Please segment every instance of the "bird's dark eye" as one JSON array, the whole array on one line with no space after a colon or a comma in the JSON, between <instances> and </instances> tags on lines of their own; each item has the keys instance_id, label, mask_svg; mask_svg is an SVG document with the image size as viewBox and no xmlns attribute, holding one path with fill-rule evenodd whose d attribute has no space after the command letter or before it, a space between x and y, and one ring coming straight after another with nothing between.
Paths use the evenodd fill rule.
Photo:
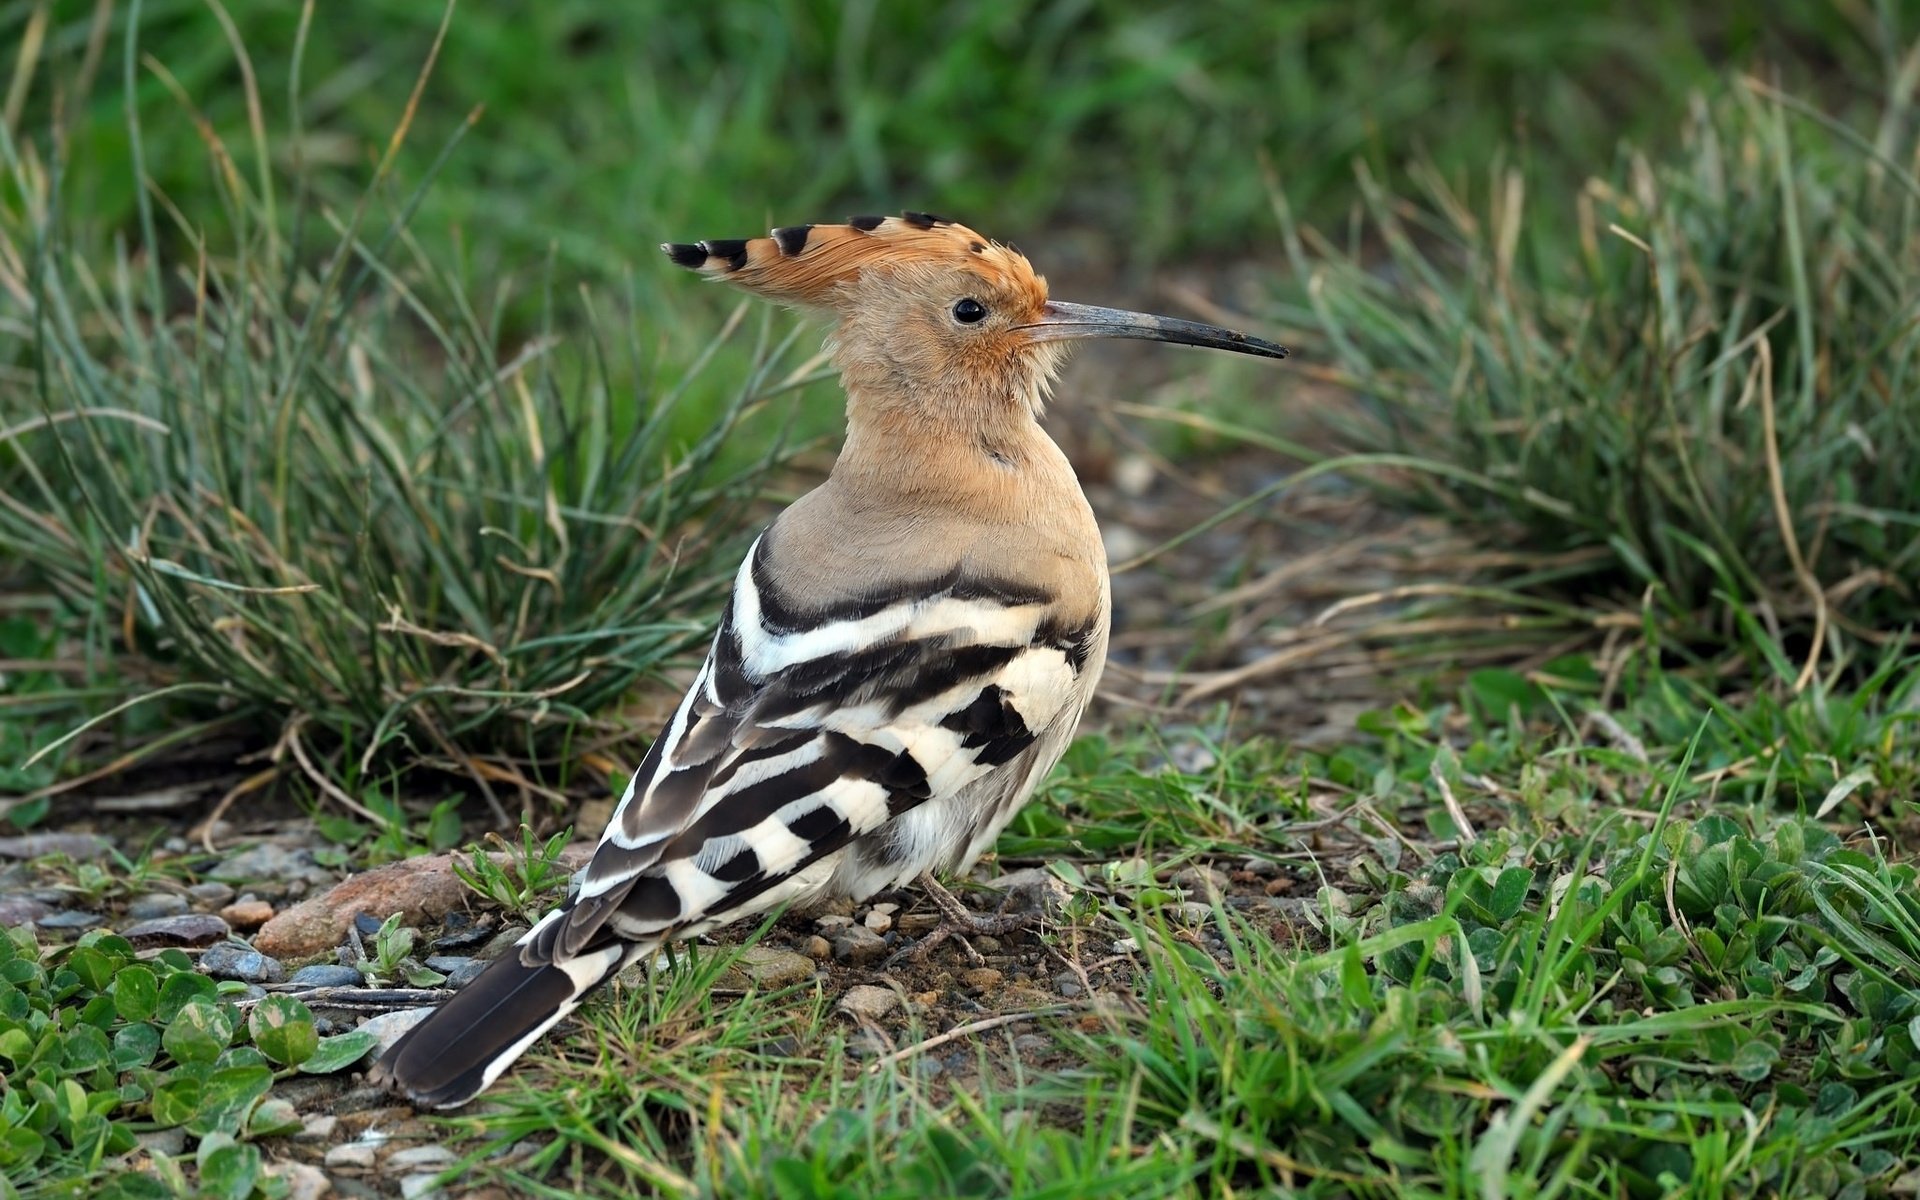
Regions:
<instances>
[{"instance_id":1,"label":"bird's dark eye","mask_svg":"<svg viewBox=\"0 0 1920 1200\"><path fill-rule=\"evenodd\" d=\"M961 323L970 324L977 323L985 318L988 310L981 302L972 298L963 298L955 303L952 309L953 317Z\"/></svg>"}]
</instances>

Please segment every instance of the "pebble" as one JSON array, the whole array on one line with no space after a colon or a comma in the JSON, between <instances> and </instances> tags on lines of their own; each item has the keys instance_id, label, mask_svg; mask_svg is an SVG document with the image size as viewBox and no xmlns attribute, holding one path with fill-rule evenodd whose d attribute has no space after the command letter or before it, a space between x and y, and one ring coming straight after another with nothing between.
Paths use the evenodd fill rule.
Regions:
<instances>
[{"instance_id":1,"label":"pebble","mask_svg":"<svg viewBox=\"0 0 1920 1200\"><path fill-rule=\"evenodd\" d=\"M370 1018L359 1026L359 1030L373 1034L376 1038L376 1043L369 1053L375 1055L382 1053L402 1036L434 1011L434 1007L420 1007L386 1012Z\"/></svg>"},{"instance_id":2,"label":"pebble","mask_svg":"<svg viewBox=\"0 0 1920 1200\"><path fill-rule=\"evenodd\" d=\"M1027 1055L1036 1055L1050 1053L1054 1047L1051 1040L1041 1035L1028 1033L1014 1038L1013 1047L1016 1052Z\"/></svg>"},{"instance_id":3,"label":"pebble","mask_svg":"<svg viewBox=\"0 0 1920 1200\"><path fill-rule=\"evenodd\" d=\"M201 956L199 966L203 972L214 977L235 979L250 983L277 983L285 979L285 971L279 960L238 944L224 943L210 948Z\"/></svg>"},{"instance_id":4,"label":"pebble","mask_svg":"<svg viewBox=\"0 0 1920 1200\"><path fill-rule=\"evenodd\" d=\"M303 880L310 883L330 884L335 876L316 864L308 850L291 850L284 846L269 842L251 847L229 857L206 873L212 878L251 885L271 885L282 887L295 880Z\"/></svg>"},{"instance_id":5,"label":"pebble","mask_svg":"<svg viewBox=\"0 0 1920 1200\"><path fill-rule=\"evenodd\" d=\"M900 904L889 902L881 902L870 906L869 912L890 916L898 913L900 909Z\"/></svg>"},{"instance_id":6,"label":"pebble","mask_svg":"<svg viewBox=\"0 0 1920 1200\"><path fill-rule=\"evenodd\" d=\"M858 985L849 989L840 999L839 1008L859 1018L870 1020L879 1020L901 1005L901 996L891 988L869 985Z\"/></svg>"},{"instance_id":7,"label":"pebble","mask_svg":"<svg viewBox=\"0 0 1920 1200\"><path fill-rule=\"evenodd\" d=\"M997 969L988 967L972 968L959 975L960 982L971 991L983 993L1000 985L1004 979L1004 973Z\"/></svg>"},{"instance_id":8,"label":"pebble","mask_svg":"<svg viewBox=\"0 0 1920 1200\"><path fill-rule=\"evenodd\" d=\"M800 948L809 958L818 961L824 961L831 956L832 947L830 942L825 938L818 935L813 935L804 940Z\"/></svg>"},{"instance_id":9,"label":"pebble","mask_svg":"<svg viewBox=\"0 0 1920 1200\"><path fill-rule=\"evenodd\" d=\"M268 1176L284 1180L287 1186L284 1194L285 1200L318 1200L332 1191L332 1183L320 1169L309 1164L287 1161L266 1163L263 1172Z\"/></svg>"},{"instance_id":10,"label":"pebble","mask_svg":"<svg viewBox=\"0 0 1920 1200\"><path fill-rule=\"evenodd\" d=\"M134 898L127 904L126 915L137 922L181 915L188 911L190 904L186 896L174 893L147 893Z\"/></svg>"},{"instance_id":11,"label":"pebble","mask_svg":"<svg viewBox=\"0 0 1920 1200\"><path fill-rule=\"evenodd\" d=\"M314 964L297 969L289 979L290 984L306 987L358 987L364 985L364 977L360 971L354 968L335 964Z\"/></svg>"},{"instance_id":12,"label":"pebble","mask_svg":"<svg viewBox=\"0 0 1920 1200\"><path fill-rule=\"evenodd\" d=\"M981 935L971 939L973 946L983 955L1000 953L1003 949L1003 944L999 938L988 935Z\"/></svg>"},{"instance_id":13,"label":"pebble","mask_svg":"<svg viewBox=\"0 0 1920 1200\"><path fill-rule=\"evenodd\" d=\"M353 928L364 938L370 938L376 936L384 923L382 919L367 913L361 913L354 916L352 923Z\"/></svg>"},{"instance_id":14,"label":"pebble","mask_svg":"<svg viewBox=\"0 0 1920 1200\"><path fill-rule=\"evenodd\" d=\"M1083 994L1085 989L1076 975L1071 972L1062 972L1054 977L1055 988L1061 996L1070 998L1077 997Z\"/></svg>"},{"instance_id":15,"label":"pebble","mask_svg":"<svg viewBox=\"0 0 1920 1200\"><path fill-rule=\"evenodd\" d=\"M188 894L200 905L207 908L217 909L231 902L235 895L234 889L226 883L215 881L208 881L190 886L187 890Z\"/></svg>"},{"instance_id":16,"label":"pebble","mask_svg":"<svg viewBox=\"0 0 1920 1200\"><path fill-rule=\"evenodd\" d=\"M463 988L469 984L483 972L489 964L484 960L473 958L466 959L463 965L454 971L448 972L445 986L455 989Z\"/></svg>"},{"instance_id":17,"label":"pebble","mask_svg":"<svg viewBox=\"0 0 1920 1200\"><path fill-rule=\"evenodd\" d=\"M833 958L857 966L870 965L880 960L887 952L887 945L877 934L863 926L850 926L833 939L832 946Z\"/></svg>"},{"instance_id":18,"label":"pebble","mask_svg":"<svg viewBox=\"0 0 1920 1200\"><path fill-rule=\"evenodd\" d=\"M86 833L40 833L17 836L0 837L0 858L29 859L58 854L67 856L77 861L103 857L113 844L98 835Z\"/></svg>"},{"instance_id":19,"label":"pebble","mask_svg":"<svg viewBox=\"0 0 1920 1200\"><path fill-rule=\"evenodd\" d=\"M454 918L459 917L464 920L464 914L454 913L448 917L448 931L431 943L433 949L437 951L465 951L485 944L495 935L495 929L489 924L473 923L462 925L456 925Z\"/></svg>"},{"instance_id":20,"label":"pebble","mask_svg":"<svg viewBox=\"0 0 1920 1200\"><path fill-rule=\"evenodd\" d=\"M400 1189L403 1200L423 1200L444 1194L439 1185L439 1172L406 1175L400 1179Z\"/></svg>"},{"instance_id":21,"label":"pebble","mask_svg":"<svg viewBox=\"0 0 1920 1200\"><path fill-rule=\"evenodd\" d=\"M219 916L237 929L253 930L263 925L274 916L275 910L270 903L257 899L245 899L226 906L220 910Z\"/></svg>"},{"instance_id":22,"label":"pebble","mask_svg":"<svg viewBox=\"0 0 1920 1200\"><path fill-rule=\"evenodd\" d=\"M0 896L0 927L10 928L38 922L53 911L50 905L30 895L10 894Z\"/></svg>"},{"instance_id":23,"label":"pebble","mask_svg":"<svg viewBox=\"0 0 1920 1200\"><path fill-rule=\"evenodd\" d=\"M219 917L209 914L184 913L178 915L143 921L121 930L121 934L137 948L208 945L225 939L230 931L226 922Z\"/></svg>"},{"instance_id":24,"label":"pebble","mask_svg":"<svg viewBox=\"0 0 1920 1200\"><path fill-rule=\"evenodd\" d=\"M528 932L529 927L522 924L509 924L497 930L482 949L476 952L475 957L487 960L491 960L503 954L517 942L519 938Z\"/></svg>"},{"instance_id":25,"label":"pebble","mask_svg":"<svg viewBox=\"0 0 1920 1200\"><path fill-rule=\"evenodd\" d=\"M934 1079L945 1073L945 1066L940 1060L929 1055L923 1055L915 1059L913 1069L915 1074L926 1080Z\"/></svg>"},{"instance_id":26,"label":"pebble","mask_svg":"<svg viewBox=\"0 0 1920 1200\"><path fill-rule=\"evenodd\" d=\"M864 926L875 934L885 934L892 928L893 920L891 914L880 912L877 908L867 914L863 921Z\"/></svg>"},{"instance_id":27,"label":"pebble","mask_svg":"<svg viewBox=\"0 0 1920 1200\"><path fill-rule=\"evenodd\" d=\"M332 1114L314 1114L305 1118L302 1129L293 1136L293 1140L330 1142L339 1124L339 1117Z\"/></svg>"},{"instance_id":28,"label":"pebble","mask_svg":"<svg viewBox=\"0 0 1920 1200\"><path fill-rule=\"evenodd\" d=\"M1174 886L1186 890L1198 900L1210 900L1217 896L1225 895L1230 886L1230 879L1222 872L1202 864L1193 864L1181 869L1173 875L1171 881Z\"/></svg>"},{"instance_id":29,"label":"pebble","mask_svg":"<svg viewBox=\"0 0 1920 1200\"><path fill-rule=\"evenodd\" d=\"M946 1071L955 1075L971 1073L977 1065L973 1053L963 1050L956 1052L941 1060Z\"/></svg>"},{"instance_id":30,"label":"pebble","mask_svg":"<svg viewBox=\"0 0 1920 1200\"><path fill-rule=\"evenodd\" d=\"M387 1156L385 1167L395 1170L436 1170L454 1162L457 1156L450 1150L440 1145L421 1145L395 1150Z\"/></svg>"},{"instance_id":31,"label":"pebble","mask_svg":"<svg viewBox=\"0 0 1920 1200\"><path fill-rule=\"evenodd\" d=\"M851 917L838 914L829 914L816 919L814 923L817 932L830 938L852 926L853 922Z\"/></svg>"},{"instance_id":32,"label":"pebble","mask_svg":"<svg viewBox=\"0 0 1920 1200\"><path fill-rule=\"evenodd\" d=\"M790 951L766 946L752 946L742 952L735 967L757 985L768 988L783 987L799 983L812 977L815 970L815 963L810 957Z\"/></svg>"},{"instance_id":33,"label":"pebble","mask_svg":"<svg viewBox=\"0 0 1920 1200\"><path fill-rule=\"evenodd\" d=\"M55 930L83 930L102 924L103 918L98 914L77 910L71 910L49 914L37 919L35 924L42 929Z\"/></svg>"},{"instance_id":34,"label":"pebble","mask_svg":"<svg viewBox=\"0 0 1920 1200\"><path fill-rule=\"evenodd\" d=\"M324 1154L323 1165L333 1169L371 1169L375 1163L375 1147L369 1143L355 1142L333 1146Z\"/></svg>"},{"instance_id":35,"label":"pebble","mask_svg":"<svg viewBox=\"0 0 1920 1200\"><path fill-rule=\"evenodd\" d=\"M1279 863L1266 858L1255 856L1249 856L1243 860L1241 865L1243 869L1254 875L1265 878L1275 877L1281 875L1281 867Z\"/></svg>"},{"instance_id":36,"label":"pebble","mask_svg":"<svg viewBox=\"0 0 1920 1200\"><path fill-rule=\"evenodd\" d=\"M477 960L468 956L442 955L429 955L423 962L428 969L450 976Z\"/></svg>"}]
</instances>

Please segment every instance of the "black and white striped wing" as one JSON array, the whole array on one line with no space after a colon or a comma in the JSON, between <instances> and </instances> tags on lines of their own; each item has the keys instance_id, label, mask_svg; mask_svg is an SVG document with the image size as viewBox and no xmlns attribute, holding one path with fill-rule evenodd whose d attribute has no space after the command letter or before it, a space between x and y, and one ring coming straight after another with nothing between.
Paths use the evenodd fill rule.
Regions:
<instances>
[{"instance_id":1,"label":"black and white striped wing","mask_svg":"<svg viewBox=\"0 0 1920 1200\"><path fill-rule=\"evenodd\" d=\"M617 940L653 939L719 924L824 886L835 852L922 804L957 797L999 769L1026 782L1019 758L1043 736L1077 720L1089 689L1083 676L1097 627L1067 628L1053 618L1049 596L954 574L807 615L790 611L771 580L763 537L743 565L709 658L666 730L636 773L589 867L571 910L540 928L526 955L560 961Z\"/></svg>"}]
</instances>

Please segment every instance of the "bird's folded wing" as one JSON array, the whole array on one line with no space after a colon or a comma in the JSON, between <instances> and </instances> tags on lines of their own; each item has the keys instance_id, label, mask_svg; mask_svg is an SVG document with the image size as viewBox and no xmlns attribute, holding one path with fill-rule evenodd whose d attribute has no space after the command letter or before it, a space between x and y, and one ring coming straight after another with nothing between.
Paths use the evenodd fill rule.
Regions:
<instances>
[{"instance_id":1,"label":"bird's folded wing","mask_svg":"<svg viewBox=\"0 0 1920 1200\"><path fill-rule=\"evenodd\" d=\"M1063 625L1046 595L954 574L803 615L786 610L758 544L744 563L712 650L689 693L631 781L568 912L544 924L522 951L528 960L562 961L614 938L640 939L739 911L817 861L931 797L947 797L1019 755L1060 719L1076 719L1084 698L1080 679L1091 629Z\"/></svg>"}]
</instances>

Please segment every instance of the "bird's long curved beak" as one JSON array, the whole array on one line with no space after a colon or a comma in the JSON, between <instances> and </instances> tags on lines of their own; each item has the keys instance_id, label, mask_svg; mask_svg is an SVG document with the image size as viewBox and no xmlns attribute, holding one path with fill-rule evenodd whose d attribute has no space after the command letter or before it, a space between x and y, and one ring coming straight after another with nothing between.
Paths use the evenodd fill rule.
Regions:
<instances>
[{"instance_id":1,"label":"bird's long curved beak","mask_svg":"<svg viewBox=\"0 0 1920 1200\"><path fill-rule=\"evenodd\" d=\"M1199 322L1097 306L1051 301L1046 303L1040 321L1016 327L1038 342L1101 338L1126 338L1158 341L1231 351L1276 359L1288 357L1288 348L1250 335Z\"/></svg>"}]
</instances>

